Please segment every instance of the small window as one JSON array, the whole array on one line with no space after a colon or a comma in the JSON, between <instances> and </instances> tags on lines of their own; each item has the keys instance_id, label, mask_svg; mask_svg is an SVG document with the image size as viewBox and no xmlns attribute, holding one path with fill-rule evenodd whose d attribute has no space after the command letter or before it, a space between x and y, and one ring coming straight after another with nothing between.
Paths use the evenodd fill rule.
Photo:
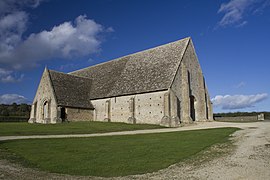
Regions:
<instances>
[{"instance_id":1,"label":"small window","mask_svg":"<svg viewBox=\"0 0 270 180\"><path fill-rule=\"evenodd\" d=\"M151 107L151 104L150 105Z\"/></svg>"},{"instance_id":2,"label":"small window","mask_svg":"<svg viewBox=\"0 0 270 180\"><path fill-rule=\"evenodd\" d=\"M151 112L148 113L151 114Z\"/></svg>"},{"instance_id":3,"label":"small window","mask_svg":"<svg viewBox=\"0 0 270 180\"><path fill-rule=\"evenodd\" d=\"M151 98L150 99L151 101Z\"/></svg>"}]
</instances>

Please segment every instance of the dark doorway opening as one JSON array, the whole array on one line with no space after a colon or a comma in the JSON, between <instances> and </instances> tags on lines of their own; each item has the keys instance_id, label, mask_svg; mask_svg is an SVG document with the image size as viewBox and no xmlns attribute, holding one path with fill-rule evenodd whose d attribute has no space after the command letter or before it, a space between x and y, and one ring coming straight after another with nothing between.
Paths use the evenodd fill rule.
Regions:
<instances>
[{"instance_id":1,"label":"dark doorway opening","mask_svg":"<svg viewBox=\"0 0 270 180\"><path fill-rule=\"evenodd\" d=\"M47 119L48 117L48 103L46 100L43 105L43 120Z\"/></svg>"},{"instance_id":2,"label":"dark doorway opening","mask_svg":"<svg viewBox=\"0 0 270 180\"><path fill-rule=\"evenodd\" d=\"M181 105L180 107L181 103L180 101L177 97L177 115L179 118L180 120L181 118Z\"/></svg>"},{"instance_id":3,"label":"dark doorway opening","mask_svg":"<svg viewBox=\"0 0 270 180\"><path fill-rule=\"evenodd\" d=\"M209 118L208 115L209 117L208 112L208 107L207 94L205 94L205 99L206 113L206 119L210 119Z\"/></svg>"},{"instance_id":4,"label":"dark doorway opening","mask_svg":"<svg viewBox=\"0 0 270 180\"><path fill-rule=\"evenodd\" d=\"M61 110L60 117L62 120L62 122L66 121L66 111L64 107L61 107Z\"/></svg>"},{"instance_id":5,"label":"dark doorway opening","mask_svg":"<svg viewBox=\"0 0 270 180\"><path fill-rule=\"evenodd\" d=\"M195 121L195 114L196 116L195 111L195 97L194 96L190 96L190 116L193 121Z\"/></svg>"}]
</instances>

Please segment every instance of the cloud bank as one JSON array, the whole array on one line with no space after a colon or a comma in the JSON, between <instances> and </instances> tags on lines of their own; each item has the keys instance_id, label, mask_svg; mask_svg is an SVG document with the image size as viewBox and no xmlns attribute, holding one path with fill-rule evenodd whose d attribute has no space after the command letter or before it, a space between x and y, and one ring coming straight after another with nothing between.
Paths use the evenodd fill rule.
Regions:
<instances>
[{"instance_id":1,"label":"cloud bank","mask_svg":"<svg viewBox=\"0 0 270 180\"><path fill-rule=\"evenodd\" d=\"M24 76L24 74L22 74L18 76L17 74L12 71L3 69L4 68L0 68L0 82L7 83L15 82L19 82L23 80Z\"/></svg>"},{"instance_id":2,"label":"cloud bank","mask_svg":"<svg viewBox=\"0 0 270 180\"><path fill-rule=\"evenodd\" d=\"M29 103L29 101L24 96L16 94L2 94L4 95L0 95L0 104L10 104L15 103L19 104L24 103Z\"/></svg>"},{"instance_id":3,"label":"cloud bank","mask_svg":"<svg viewBox=\"0 0 270 180\"><path fill-rule=\"evenodd\" d=\"M223 27L234 25L237 27L241 27L246 25L249 22L244 18L250 14L256 14L257 12L261 12L265 9L264 8L270 5L270 1L268 0L230 0L230 1L226 3L222 3L218 11L219 14L224 14L224 15L220 21L218 22L218 26Z\"/></svg>"},{"instance_id":4,"label":"cloud bank","mask_svg":"<svg viewBox=\"0 0 270 180\"><path fill-rule=\"evenodd\" d=\"M261 93L263 94L249 95L229 95L221 96L223 95L218 95L211 99L212 102L214 106L219 107L220 107L225 110L240 109L242 109L252 107L257 103L263 101L268 98L268 94L266 93Z\"/></svg>"},{"instance_id":5,"label":"cloud bank","mask_svg":"<svg viewBox=\"0 0 270 180\"><path fill-rule=\"evenodd\" d=\"M42 61L54 59L70 59L78 57L83 57L100 51L101 40L100 36L104 33L113 32L113 27L105 28L101 25L90 19L85 15L80 15L73 21L67 21L55 26L48 30L43 30L38 33L33 33L28 36L23 35L27 31L27 26L29 22L29 14L23 9L30 8L35 8L39 6L42 1L40 0L22 0L18 1L14 0L4 0L0 2L0 64L2 75L0 72L0 82L11 82L13 78L15 81L17 78L13 76L14 72L22 69L34 67ZM10 80L4 80L9 78Z\"/></svg>"},{"instance_id":6,"label":"cloud bank","mask_svg":"<svg viewBox=\"0 0 270 180\"><path fill-rule=\"evenodd\" d=\"M17 11L21 9L26 7L35 8L39 6L42 1L45 1L43 0L1 0L0 3L0 12L3 13L7 13Z\"/></svg>"},{"instance_id":7,"label":"cloud bank","mask_svg":"<svg viewBox=\"0 0 270 180\"><path fill-rule=\"evenodd\" d=\"M101 42L98 38L98 34L104 30L102 26L82 15L76 18L74 22L65 22L59 25L54 27L50 31L45 30L39 33L35 34L31 34L27 39L23 40L20 37L10 41L6 40L3 46L5 46L5 50L0 53L0 63L6 66L10 66L14 69L21 69L25 67L34 66L40 61L55 58L59 58L68 59L80 56L88 55L99 51L100 44Z\"/></svg>"}]
</instances>

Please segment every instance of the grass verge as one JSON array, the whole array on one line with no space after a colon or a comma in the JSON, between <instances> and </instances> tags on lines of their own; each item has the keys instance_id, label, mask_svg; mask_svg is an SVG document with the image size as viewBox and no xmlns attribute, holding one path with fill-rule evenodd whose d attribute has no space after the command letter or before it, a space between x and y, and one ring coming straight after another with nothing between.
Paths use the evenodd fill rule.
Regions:
<instances>
[{"instance_id":1,"label":"grass verge","mask_svg":"<svg viewBox=\"0 0 270 180\"><path fill-rule=\"evenodd\" d=\"M31 124L24 122L4 123L0 123L0 136L11 136L28 135L47 135L54 134L52 135L65 134L83 134L100 133L111 132L122 131L139 130L144 129L148 129L165 128L163 127L158 125L142 124L131 124L111 122L92 122L94 121L89 122L85 122L80 122L61 123L57 124Z\"/></svg>"},{"instance_id":2,"label":"grass verge","mask_svg":"<svg viewBox=\"0 0 270 180\"><path fill-rule=\"evenodd\" d=\"M140 174L157 171L176 163L189 158L214 144L223 143L229 141L229 135L236 131L238 128L219 128L212 129L176 132L153 134L147 134L119 136L84 138L50 139L39 139L8 141L0 143L0 148L4 155L0 157L19 162L27 166L34 167L51 172L75 175L111 177L116 176L122 176L134 174Z\"/></svg>"}]
</instances>

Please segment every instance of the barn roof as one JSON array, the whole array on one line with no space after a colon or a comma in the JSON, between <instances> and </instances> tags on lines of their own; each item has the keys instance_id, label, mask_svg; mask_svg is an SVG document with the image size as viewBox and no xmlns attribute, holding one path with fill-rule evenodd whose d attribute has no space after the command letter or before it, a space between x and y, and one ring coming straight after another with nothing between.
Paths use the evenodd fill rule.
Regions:
<instances>
[{"instance_id":1,"label":"barn roof","mask_svg":"<svg viewBox=\"0 0 270 180\"><path fill-rule=\"evenodd\" d=\"M93 109L93 106L90 101L89 96L89 95L91 91L91 79L87 78L80 77L63 73L51 70L48 70L50 78L54 91L56 98L57 104L61 106L71 107L86 108Z\"/></svg>"},{"instance_id":2,"label":"barn roof","mask_svg":"<svg viewBox=\"0 0 270 180\"><path fill-rule=\"evenodd\" d=\"M181 40L167 44L143 51L122 57L103 63L92 66L69 73L71 75L88 78L92 79L89 99L95 99L125 95L142 93L168 89L171 85L184 53L191 38L186 38Z\"/></svg>"},{"instance_id":3,"label":"barn roof","mask_svg":"<svg viewBox=\"0 0 270 180\"><path fill-rule=\"evenodd\" d=\"M48 70L50 78L56 98L57 104L61 106L71 107L86 108L94 108L90 101L90 100L117 96L151 92L168 89L173 81L182 58L190 40L190 38L186 38L181 40L129 55L122 57L103 63L92 66L72 72L68 74L63 73L51 70Z\"/></svg>"}]
</instances>

